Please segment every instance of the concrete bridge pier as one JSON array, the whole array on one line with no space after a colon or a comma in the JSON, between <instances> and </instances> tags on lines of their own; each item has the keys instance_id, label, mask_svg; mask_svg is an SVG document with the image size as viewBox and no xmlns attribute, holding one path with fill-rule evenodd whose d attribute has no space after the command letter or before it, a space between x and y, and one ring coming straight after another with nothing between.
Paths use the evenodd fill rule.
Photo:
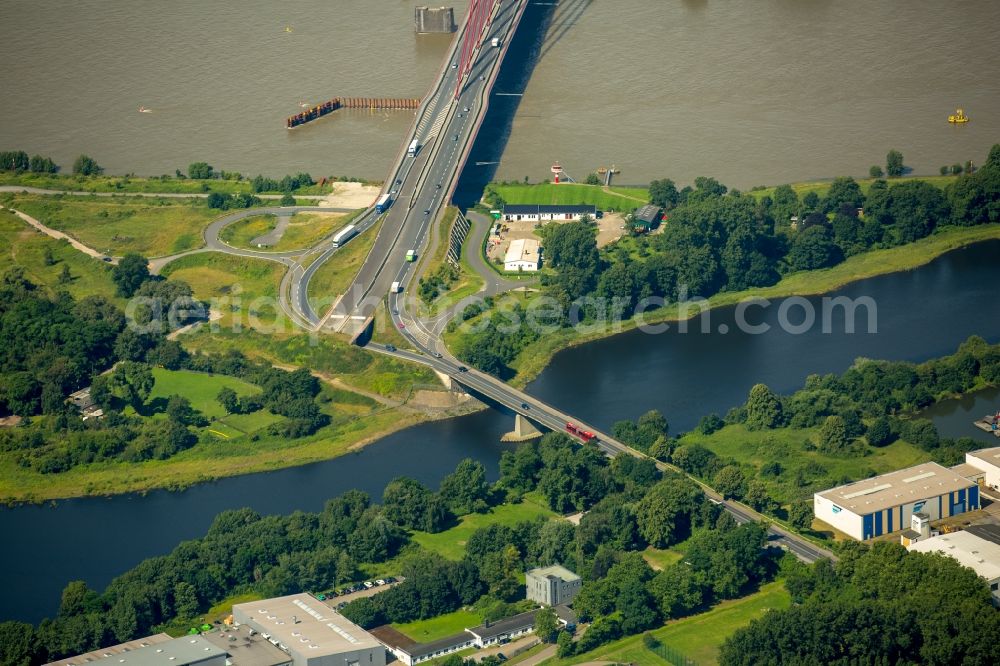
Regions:
<instances>
[{"instance_id":1,"label":"concrete bridge pier","mask_svg":"<svg viewBox=\"0 0 1000 666\"><path fill-rule=\"evenodd\" d=\"M508 442L522 442L541 437L543 434L536 424L519 413L515 414L515 427L513 431L506 434L501 438L501 441Z\"/></svg>"},{"instance_id":2,"label":"concrete bridge pier","mask_svg":"<svg viewBox=\"0 0 1000 666\"><path fill-rule=\"evenodd\" d=\"M446 389L453 391L460 390L460 386L454 382L451 376L447 374L435 369L434 372Z\"/></svg>"}]
</instances>

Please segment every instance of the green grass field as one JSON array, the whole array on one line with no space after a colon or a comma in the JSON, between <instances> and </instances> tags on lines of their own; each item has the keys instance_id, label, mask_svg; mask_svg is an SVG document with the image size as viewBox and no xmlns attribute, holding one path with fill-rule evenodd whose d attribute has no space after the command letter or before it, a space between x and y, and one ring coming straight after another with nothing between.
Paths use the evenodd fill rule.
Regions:
<instances>
[{"instance_id":1,"label":"green grass field","mask_svg":"<svg viewBox=\"0 0 1000 666\"><path fill-rule=\"evenodd\" d=\"M435 374L428 368L367 351L333 336L312 336L300 331L267 334L251 330L234 331L231 327L222 326L218 331L211 331L204 327L181 339L186 347L209 353L224 353L230 349L237 349L250 357L288 366L303 366L340 379L349 385L395 399L406 398L415 384L441 385Z\"/></svg>"},{"instance_id":2,"label":"green grass field","mask_svg":"<svg viewBox=\"0 0 1000 666\"><path fill-rule=\"evenodd\" d=\"M308 302L320 316L328 311L338 296L342 294L358 273L374 243L383 222L379 221L373 228L352 239L335 253L333 257L318 269L309 284Z\"/></svg>"},{"instance_id":3,"label":"green grass field","mask_svg":"<svg viewBox=\"0 0 1000 666\"><path fill-rule=\"evenodd\" d=\"M314 246L323 239L346 225L346 220L348 216L342 213L320 212L298 213L293 215L280 241L269 249L275 251L285 251L310 248Z\"/></svg>"},{"instance_id":4,"label":"green grass field","mask_svg":"<svg viewBox=\"0 0 1000 666\"><path fill-rule=\"evenodd\" d=\"M221 213L208 208L204 201L142 198L72 197L16 194L9 205L35 218L48 227L62 231L102 253L119 256L127 252L137 252L148 257L164 256L200 247L204 244L202 234L204 228Z\"/></svg>"},{"instance_id":5,"label":"green grass field","mask_svg":"<svg viewBox=\"0 0 1000 666\"><path fill-rule=\"evenodd\" d=\"M650 632L664 645L679 651L700 666L718 663L719 650L724 641L738 629L748 625L751 620L760 617L770 609L787 609L791 603L790 596L780 580L764 585L755 593L740 599L725 601L703 613L669 622L663 627ZM543 662L547 666L564 666L594 661L604 661L658 666L669 663L645 647L640 634L612 642L582 655L576 655L570 659L554 659Z\"/></svg>"},{"instance_id":6,"label":"green grass field","mask_svg":"<svg viewBox=\"0 0 1000 666\"><path fill-rule=\"evenodd\" d=\"M470 514L462 517L458 525L440 533L432 534L424 532L414 532L411 539L424 548L452 560L459 560L464 555L466 542L473 532L482 527L494 524L510 525L538 517L557 518L558 514L554 513L543 504L543 500L533 494L528 494L520 504L506 504L493 508L488 514Z\"/></svg>"},{"instance_id":7,"label":"green grass field","mask_svg":"<svg viewBox=\"0 0 1000 666\"><path fill-rule=\"evenodd\" d=\"M53 239L37 231L7 209L0 211L0 275L16 266L24 269L26 278L53 293L58 290L66 290L77 299L92 295L101 295L123 305L123 301L117 298L109 267L104 263L75 250L67 241ZM71 279L64 284L59 281L64 266L69 268ZM47 248L56 262L51 265L46 265L44 256Z\"/></svg>"},{"instance_id":8,"label":"green grass field","mask_svg":"<svg viewBox=\"0 0 1000 666\"><path fill-rule=\"evenodd\" d=\"M462 632L466 628L478 626L482 621L480 615L473 611L460 610L423 620L391 625L397 630L416 641L424 643L436 640Z\"/></svg>"},{"instance_id":9,"label":"green grass field","mask_svg":"<svg viewBox=\"0 0 1000 666\"><path fill-rule=\"evenodd\" d=\"M728 426L708 437L692 430L680 439L680 445L696 443L703 445L722 457L728 457L757 469L767 462L778 460L785 470L778 478L765 480L774 498L783 503L810 498L815 491L831 486L832 480L846 477L859 480L875 474L883 473L925 462L930 458L924 451L902 440L881 448L869 448L870 454L862 457L846 457L832 456L815 451L803 451L803 441L814 437L819 428L803 429L784 428L773 430L749 431L741 424ZM826 472L825 476L807 475L815 482L799 488L794 482L795 472L811 464L819 464Z\"/></svg>"},{"instance_id":10,"label":"green grass field","mask_svg":"<svg viewBox=\"0 0 1000 666\"><path fill-rule=\"evenodd\" d=\"M160 273L166 277L187 282L192 288L196 297L202 300L216 303L223 316L218 324L230 328L238 322L243 327L259 328L265 331L282 330L292 327L277 301L281 278L285 270L284 265L267 260L242 257L215 252L206 252L178 258L165 266Z\"/></svg>"},{"instance_id":11,"label":"green grass field","mask_svg":"<svg viewBox=\"0 0 1000 666\"><path fill-rule=\"evenodd\" d=\"M153 369L155 384L146 403L151 403L159 399L165 399L172 395L180 395L187 398L191 403L192 407L211 419L223 419L227 413L215 398L221 389L230 388L240 396L251 395L260 392L260 388L238 378L224 375L210 375L205 373L182 370L174 371L158 367Z\"/></svg>"},{"instance_id":12,"label":"green grass field","mask_svg":"<svg viewBox=\"0 0 1000 666\"><path fill-rule=\"evenodd\" d=\"M606 191L602 186L568 183L555 184L543 183L532 185L503 185L497 184L491 185L508 204L582 204L594 205L601 211L629 211L648 203L648 191L640 188L614 188Z\"/></svg>"},{"instance_id":13,"label":"green grass field","mask_svg":"<svg viewBox=\"0 0 1000 666\"><path fill-rule=\"evenodd\" d=\"M677 550L673 549L662 550L649 546L642 553L644 559L649 563L651 567L657 570L662 570L683 559L683 554Z\"/></svg>"},{"instance_id":14,"label":"green grass field","mask_svg":"<svg viewBox=\"0 0 1000 666\"><path fill-rule=\"evenodd\" d=\"M277 216L270 214L255 215L241 219L225 227L219 235L220 240L232 247L257 249L250 243L253 239L266 234L273 230L277 224Z\"/></svg>"}]
</instances>

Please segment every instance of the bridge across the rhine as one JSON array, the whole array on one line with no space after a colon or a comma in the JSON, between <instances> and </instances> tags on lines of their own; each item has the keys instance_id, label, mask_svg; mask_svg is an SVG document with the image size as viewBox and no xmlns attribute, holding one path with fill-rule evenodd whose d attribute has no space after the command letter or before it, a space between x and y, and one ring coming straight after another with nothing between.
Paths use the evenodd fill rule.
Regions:
<instances>
[{"instance_id":1,"label":"bridge across the rhine","mask_svg":"<svg viewBox=\"0 0 1000 666\"><path fill-rule=\"evenodd\" d=\"M346 333L354 340L370 323L374 312L389 291L392 282L400 281L405 292L417 278L415 265L404 259L408 250L423 251L432 222L449 201L488 110L490 94L508 48L529 0L474 0L434 86L421 105L414 124L395 163L384 190L395 201L384 216L374 245L349 289L323 317L311 311L306 296L309 282L318 267L335 255L336 248L328 248L304 270L290 272L287 278L297 321L305 320L319 330ZM407 311L402 293L391 293L388 298L391 321L413 345L417 352L397 350L373 343L367 345L371 350L427 365L482 398L517 415L520 427L565 431L568 422L594 435L593 443L609 455L644 455L596 428L490 376L462 366L441 343L439 332L446 321L425 322ZM771 543L783 547L807 562L834 555L797 535L772 524ZM724 506L740 523L764 518L747 507L725 499L706 486L701 486L710 499ZM379 216L371 209L355 222L363 230L374 225ZM407 147L415 140L420 146L415 155L408 154ZM659 469L681 471L658 461Z\"/></svg>"}]
</instances>

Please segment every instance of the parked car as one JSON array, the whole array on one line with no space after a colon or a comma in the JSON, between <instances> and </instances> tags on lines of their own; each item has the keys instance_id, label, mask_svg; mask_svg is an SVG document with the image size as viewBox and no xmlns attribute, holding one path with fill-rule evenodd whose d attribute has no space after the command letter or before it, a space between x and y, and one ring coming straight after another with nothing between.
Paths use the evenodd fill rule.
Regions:
<instances>
[{"instance_id":1,"label":"parked car","mask_svg":"<svg viewBox=\"0 0 1000 666\"><path fill-rule=\"evenodd\" d=\"M375 581L375 584L379 586L383 585L387 582L383 579L379 579Z\"/></svg>"},{"instance_id":2,"label":"parked car","mask_svg":"<svg viewBox=\"0 0 1000 666\"><path fill-rule=\"evenodd\" d=\"M369 589L373 587L374 585L375 584L371 581L365 581L363 584L365 589Z\"/></svg>"},{"instance_id":3,"label":"parked car","mask_svg":"<svg viewBox=\"0 0 1000 666\"><path fill-rule=\"evenodd\" d=\"M396 348L394 345L390 344L386 344L385 347L386 351L392 352L396 352Z\"/></svg>"}]
</instances>

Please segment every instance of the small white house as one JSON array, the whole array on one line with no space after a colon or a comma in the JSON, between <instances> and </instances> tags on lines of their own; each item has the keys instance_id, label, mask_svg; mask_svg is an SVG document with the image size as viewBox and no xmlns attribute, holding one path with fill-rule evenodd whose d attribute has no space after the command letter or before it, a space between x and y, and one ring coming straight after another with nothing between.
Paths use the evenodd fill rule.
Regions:
<instances>
[{"instance_id":1,"label":"small white house","mask_svg":"<svg viewBox=\"0 0 1000 666\"><path fill-rule=\"evenodd\" d=\"M577 221L586 216L596 220L597 214L596 206L590 205L505 205L501 217L505 221L525 221L538 222L561 221Z\"/></svg>"},{"instance_id":2,"label":"small white house","mask_svg":"<svg viewBox=\"0 0 1000 666\"><path fill-rule=\"evenodd\" d=\"M516 239L511 241L510 245L506 253L504 263L506 271L514 272L521 271L538 271L540 264L540 244L538 240L534 239Z\"/></svg>"}]
</instances>

